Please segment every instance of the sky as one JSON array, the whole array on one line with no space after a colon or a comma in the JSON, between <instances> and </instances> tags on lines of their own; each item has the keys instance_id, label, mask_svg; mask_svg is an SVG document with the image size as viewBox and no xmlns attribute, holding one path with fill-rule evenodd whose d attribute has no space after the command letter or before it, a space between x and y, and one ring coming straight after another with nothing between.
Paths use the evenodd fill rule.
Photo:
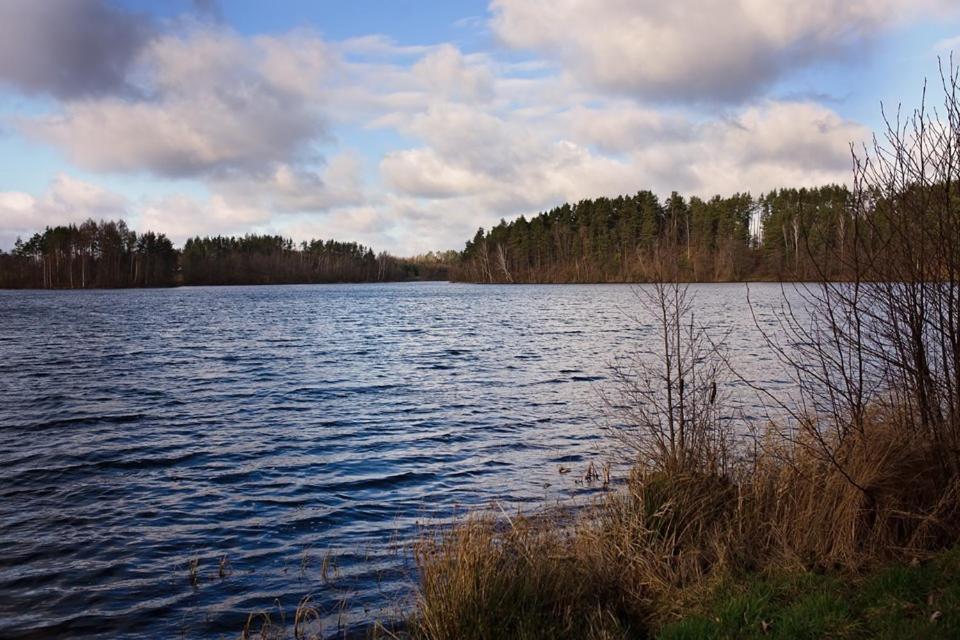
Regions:
<instances>
[{"instance_id":1,"label":"sky","mask_svg":"<svg viewBox=\"0 0 960 640\"><path fill-rule=\"evenodd\" d=\"M881 103L889 112L918 105L925 80L939 82L938 60L960 55L960 4L954 0L554 0L548 3L523 0L416 2L401 0L334 2L307 0L0 0L0 250L46 226L95 219L125 219L133 229L162 231L179 244L192 235L274 233L290 237L353 240L399 255L460 248L479 228L585 198L652 191L700 196L849 182L852 150L882 129Z\"/></svg>"}]
</instances>

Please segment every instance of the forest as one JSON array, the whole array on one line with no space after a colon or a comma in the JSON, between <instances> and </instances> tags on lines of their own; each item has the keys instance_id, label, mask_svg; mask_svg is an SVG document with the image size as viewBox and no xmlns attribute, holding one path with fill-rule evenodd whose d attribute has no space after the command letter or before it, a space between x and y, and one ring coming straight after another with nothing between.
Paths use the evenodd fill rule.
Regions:
<instances>
[{"instance_id":1,"label":"forest","mask_svg":"<svg viewBox=\"0 0 960 640\"><path fill-rule=\"evenodd\" d=\"M666 257L678 272L670 275L684 281L801 280L816 277L824 262L820 258L850 244L851 192L844 186L830 185L817 188L780 189L754 197L747 193L703 199L696 197L685 198L675 192L663 201L650 191L639 191L635 196L603 197L560 206L527 220L523 215L510 223L503 221L488 231L481 228L467 244L450 277L458 281L512 283L535 282L645 282L659 279ZM830 277L842 277L842 273L833 272Z\"/></svg>"},{"instance_id":2,"label":"forest","mask_svg":"<svg viewBox=\"0 0 960 640\"><path fill-rule=\"evenodd\" d=\"M191 285L325 283L342 282L381 282L423 280L447 280L446 257L438 254L428 254L411 258L397 258L385 252L376 253L372 249L354 242L313 240L296 244L289 238L265 235L248 235L243 237L209 237L188 239L183 248L180 261L183 283Z\"/></svg>"},{"instance_id":3,"label":"forest","mask_svg":"<svg viewBox=\"0 0 960 640\"><path fill-rule=\"evenodd\" d=\"M98 222L89 220L79 225L49 227L25 241L18 239L11 253L0 253L0 288L101 288L171 286L175 283L178 254L171 241L164 235L151 232L139 234L129 229L124 221Z\"/></svg>"},{"instance_id":4,"label":"forest","mask_svg":"<svg viewBox=\"0 0 960 640\"><path fill-rule=\"evenodd\" d=\"M12 252L0 254L0 288L80 288L446 280L482 283L545 283L652 282L664 278L692 282L756 281L800 281L850 278L852 251L863 252L865 238L856 236L853 215L870 215L864 202L854 202L854 194L842 184L811 188L783 188L755 196L745 193L710 198L684 197L675 192L663 200L647 189L632 196L602 197L559 206L529 219L523 216L476 233L461 252L447 250L403 259L353 242L314 240L298 243L278 235L192 237L178 250L163 233L131 231L123 221L94 222L49 228L25 241L18 240ZM882 198L869 197L872 209L883 206Z\"/></svg>"},{"instance_id":5,"label":"forest","mask_svg":"<svg viewBox=\"0 0 960 640\"><path fill-rule=\"evenodd\" d=\"M124 221L88 221L81 224L49 227L25 241L18 239L11 253L0 252L0 288L44 288L51 289L157 287L188 285L289 284L297 283L372 282L448 279L447 266L455 252L427 254L410 258L398 258L353 242L314 240L297 245L291 239L268 235L248 235L241 237L197 237L188 239L181 251L163 234L149 231L139 234L129 229Z\"/></svg>"}]
</instances>

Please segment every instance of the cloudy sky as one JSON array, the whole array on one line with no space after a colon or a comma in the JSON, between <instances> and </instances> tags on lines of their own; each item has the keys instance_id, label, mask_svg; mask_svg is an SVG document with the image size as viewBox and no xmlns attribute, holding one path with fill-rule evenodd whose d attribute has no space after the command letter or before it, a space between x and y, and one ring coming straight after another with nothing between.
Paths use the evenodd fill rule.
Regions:
<instances>
[{"instance_id":1,"label":"cloudy sky","mask_svg":"<svg viewBox=\"0 0 960 640\"><path fill-rule=\"evenodd\" d=\"M916 103L924 77L937 78L937 59L960 47L960 13L955 0L519 0L420 2L398 0L337 2L236 0L0 0L0 249L44 225L123 216L134 229L164 231L178 242L193 234L275 232L301 239L316 237L355 240L400 254L458 247L481 226L582 198L643 190L702 195L846 181L850 172L849 143L867 139L881 122L880 104Z\"/></svg>"}]
</instances>

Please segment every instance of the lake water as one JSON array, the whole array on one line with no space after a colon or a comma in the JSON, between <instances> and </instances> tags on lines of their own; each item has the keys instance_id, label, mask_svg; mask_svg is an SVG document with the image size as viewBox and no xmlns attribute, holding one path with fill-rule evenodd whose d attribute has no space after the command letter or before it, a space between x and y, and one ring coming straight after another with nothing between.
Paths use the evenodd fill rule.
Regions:
<instances>
[{"instance_id":1,"label":"lake water","mask_svg":"<svg viewBox=\"0 0 960 640\"><path fill-rule=\"evenodd\" d=\"M597 391L614 356L651 341L652 330L627 318L639 305L628 286L480 286L417 282L413 284L196 288L76 292L0 292L0 638L236 638L249 612L284 609L289 620L300 598L309 593L325 612L325 632L354 627L364 619L389 617L410 598L414 576L405 547L424 523L442 522L471 507L498 502L507 509L528 508L592 491L574 481L592 461L602 464L609 448L597 421ZM697 318L717 336L730 329L728 349L747 377L771 386L786 385L754 326L743 285L695 285ZM774 323L780 285L751 285L751 299L762 323ZM561 476L561 463L575 471ZM197 560L195 585L190 563Z\"/></svg>"}]
</instances>

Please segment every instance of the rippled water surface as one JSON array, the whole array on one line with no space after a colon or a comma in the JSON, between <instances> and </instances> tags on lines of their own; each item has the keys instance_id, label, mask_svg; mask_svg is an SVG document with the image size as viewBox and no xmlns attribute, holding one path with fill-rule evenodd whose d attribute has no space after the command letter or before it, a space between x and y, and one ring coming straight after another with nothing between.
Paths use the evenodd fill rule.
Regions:
<instances>
[{"instance_id":1,"label":"rippled water surface","mask_svg":"<svg viewBox=\"0 0 960 640\"><path fill-rule=\"evenodd\" d=\"M309 592L326 613L325 630L331 633L371 617L389 617L411 592L412 570L405 548L422 522L441 522L471 506L497 501L512 509L588 490L574 482L575 473L558 475L560 463L580 472L606 449L596 418L596 392L613 357L650 340L651 330L627 318L638 305L628 286L484 286L425 284L198 288L64 292L0 292L0 638L77 638L236 637L250 611L291 609ZM748 377L781 385L754 329L743 285L697 285L697 318L718 335L729 329L728 346ZM772 322L780 289L775 285L753 285L750 296L762 322ZM191 561L196 562L196 585L191 579Z\"/></svg>"}]
</instances>

